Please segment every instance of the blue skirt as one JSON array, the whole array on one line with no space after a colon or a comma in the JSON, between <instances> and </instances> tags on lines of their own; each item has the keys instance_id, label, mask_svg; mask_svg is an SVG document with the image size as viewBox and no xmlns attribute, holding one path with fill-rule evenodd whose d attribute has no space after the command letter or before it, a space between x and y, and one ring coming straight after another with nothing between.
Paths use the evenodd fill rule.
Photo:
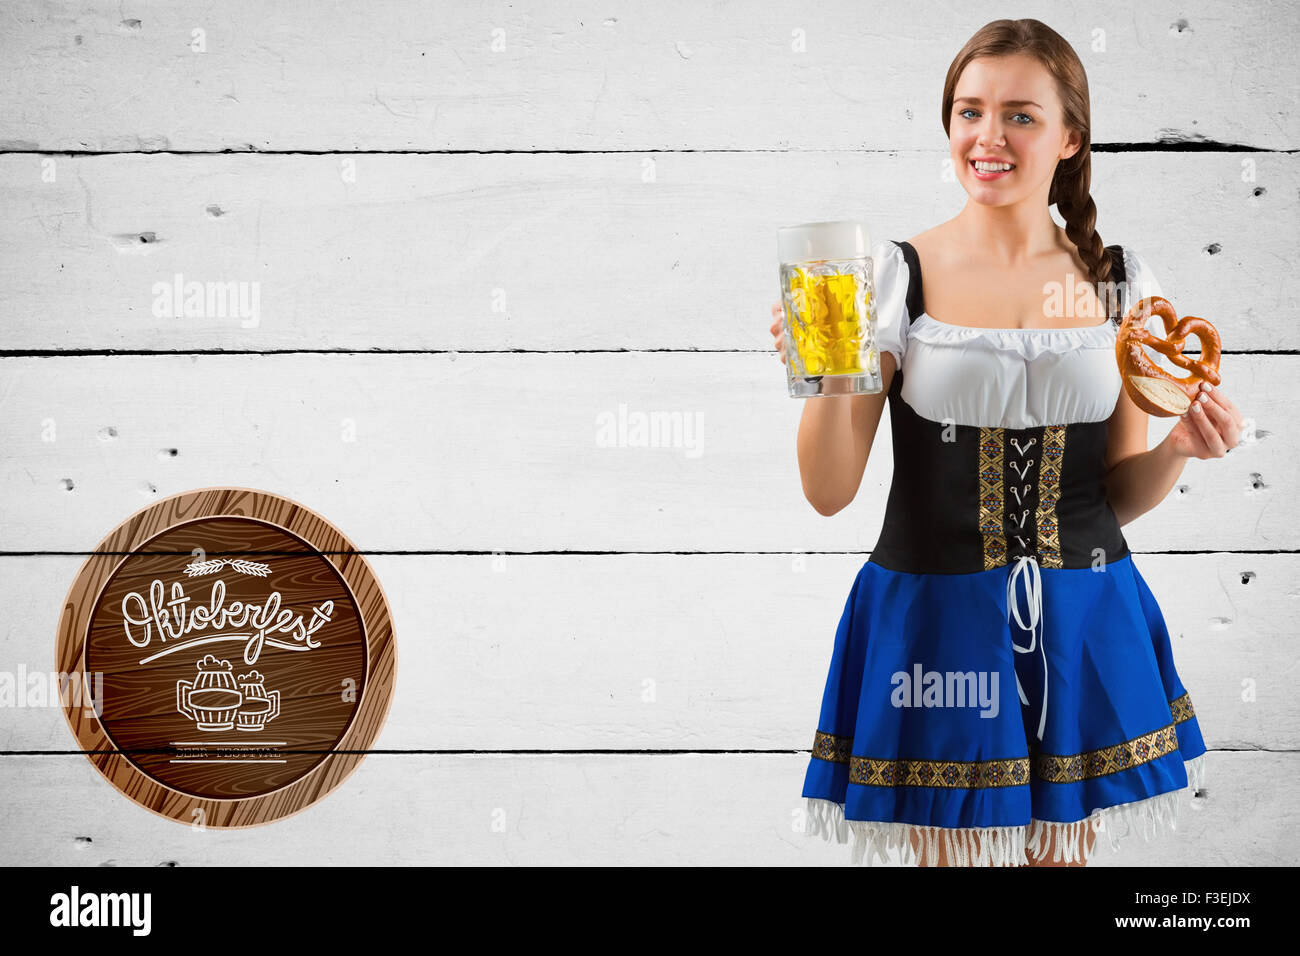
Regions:
<instances>
[{"instance_id":1,"label":"blue skirt","mask_svg":"<svg viewBox=\"0 0 1300 956\"><path fill-rule=\"evenodd\" d=\"M840 620L804 788L811 834L853 843L853 863L887 858L887 850L900 849L904 862L934 858L941 842L950 865L1019 865L1053 850L1055 861L1084 861L1093 847L1088 831L1107 832L1112 846L1136 824L1145 837L1176 826L1179 792L1203 785L1205 746L1190 699L1175 670L1168 631L1157 602L1129 556L1094 569L1041 569L1032 561L970 574L899 573L867 561L858 573Z\"/></svg>"}]
</instances>

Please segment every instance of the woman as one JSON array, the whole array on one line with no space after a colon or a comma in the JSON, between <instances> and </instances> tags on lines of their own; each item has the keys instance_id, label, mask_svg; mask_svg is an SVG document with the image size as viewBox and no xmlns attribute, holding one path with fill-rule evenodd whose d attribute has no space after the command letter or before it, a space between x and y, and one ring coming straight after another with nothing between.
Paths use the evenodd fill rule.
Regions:
<instances>
[{"instance_id":1,"label":"woman","mask_svg":"<svg viewBox=\"0 0 1300 956\"><path fill-rule=\"evenodd\" d=\"M1100 238L1090 188L1090 118L1086 73L1068 43L1038 20L988 23L957 54L946 79L942 112L954 168L970 199L956 217L906 242L884 241L872 248L883 393L807 400L797 440L804 494L820 513L832 516L856 495L885 402L890 402L894 473L881 535L853 585L839 625L804 787L813 833L853 842L854 863L898 848L921 865L1085 865L1099 830L1148 833L1175 823L1180 790L1203 783L1205 747L1189 696L1178 678L1162 613L1132 559L1120 528L1164 500L1189 458L1220 458L1237 444L1244 419L1220 389L1206 390L1157 447L1147 449L1147 417L1123 390L1115 355L1116 325L1132 302L1161 292L1143 257ZM783 362L785 346L777 304L772 329ZM1048 213L1052 202L1067 225L1061 230Z\"/></svg>"}]
</instances>

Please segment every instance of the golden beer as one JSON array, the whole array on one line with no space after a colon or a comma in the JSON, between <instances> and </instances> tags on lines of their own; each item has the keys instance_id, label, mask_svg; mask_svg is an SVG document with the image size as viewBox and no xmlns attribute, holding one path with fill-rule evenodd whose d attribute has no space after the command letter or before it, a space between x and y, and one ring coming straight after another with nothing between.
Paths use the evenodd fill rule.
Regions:
<instances>
[{"instance_id":1,"label":"golden beer","mask_svg":"<svg viewBox=\"0 0 1300 956\"><path fill-rule=\"evenodd\" d=\"M872 260L868 257L866 231L852 220L788 227L779 231L780 273L784 311L788 387L792 397L879 392L882 388L873 311Z\"/></svg>"}]
</instances>

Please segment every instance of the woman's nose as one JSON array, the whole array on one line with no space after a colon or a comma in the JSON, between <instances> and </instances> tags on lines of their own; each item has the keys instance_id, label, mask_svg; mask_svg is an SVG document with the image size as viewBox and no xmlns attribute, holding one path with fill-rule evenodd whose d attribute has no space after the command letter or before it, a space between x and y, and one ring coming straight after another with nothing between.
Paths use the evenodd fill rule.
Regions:
<instances>
[{"instance_id":1,"label":"woman's nose","mask_svg":"<svg viewBox=\"0 0 1300 956\"><path fill-rule=\"evenodd\" d=\"M997 144L1003 141L1001 126L996 120L990 120L982 125L979 132L979 142L982 144Z\"/></svg>"}]
</instances>

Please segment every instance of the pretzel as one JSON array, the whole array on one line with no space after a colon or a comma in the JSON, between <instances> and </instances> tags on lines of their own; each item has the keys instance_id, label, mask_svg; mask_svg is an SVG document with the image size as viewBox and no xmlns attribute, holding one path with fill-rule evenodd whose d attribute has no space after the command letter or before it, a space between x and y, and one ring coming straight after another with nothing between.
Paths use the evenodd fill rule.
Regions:
<instances>
[{"instance_id":1,"label":"pretzel","mask_svg":"<svg viewBox=\"0 0 1300 956\"><path fill-rule=\"evenodd\" d=\"M1220 338L1214 326L1204 318L1187 316L1179 320L1171 302L1159 296L1150 296L1135 303L1125 317L1117 334L1116 355L1123 382L1130 397L1137 406L1153 416L1172 417L1184 414L1196 398L1202 381L1220 385L1219 365L1221 350ZM1144 346L1164 355L1175 365L1192 373L1180 378L1168 373L1147 356ZM1184 342L1189 335L1195 335L1201 343L1202 358L1194 361L1183 354ZM1153 313L1162 319L1165 333L1163 338L1146 330L1146 322Z\"/></svg>"}]
</instances>

